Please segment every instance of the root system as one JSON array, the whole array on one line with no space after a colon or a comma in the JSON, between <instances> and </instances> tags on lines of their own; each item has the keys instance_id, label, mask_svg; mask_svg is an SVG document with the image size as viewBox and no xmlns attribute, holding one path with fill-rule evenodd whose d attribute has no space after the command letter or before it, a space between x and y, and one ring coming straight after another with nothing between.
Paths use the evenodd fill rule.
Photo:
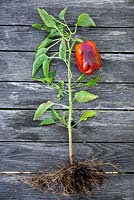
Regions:
<instances>
[{"instance_id":1,"label":"root system","mask_svg":"<svg viewBox=\"0 0 134 200\"><path fill-rule=\"evenodd\" d=\"M89 196L90 196L92 191L97 187L99 187L102 183L104 179L107 179L103 172L103 164L102 162L84 161L74 161L73 165L66 164L66 165L50 173L43 172L35 175L31 178L28 179L27 182L32 188L37 189L44 191L48 193L62 194L66 195L71 194L85 194Z\"/></svg>"}]
</instances>

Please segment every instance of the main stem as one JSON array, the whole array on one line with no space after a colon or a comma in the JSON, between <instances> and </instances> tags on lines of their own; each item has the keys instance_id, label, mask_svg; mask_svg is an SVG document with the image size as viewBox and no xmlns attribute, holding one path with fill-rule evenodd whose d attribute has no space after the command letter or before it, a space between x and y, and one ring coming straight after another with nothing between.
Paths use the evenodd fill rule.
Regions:
<instances>
[{"instance_id":1,"label":"main stem","mask_svg":"<svg viewBox=\"0 0 134 200\"><path fill-rule=\"evenodd\" d=\"M73 108L72 97L72 89L71 80L72 76L71 71L71 54L72 50L68 41L68 49L69 53L68 57L68 61L67 65L68 69L68 85L69 101L69 110L68 125L68 129L69 145L69 158L71 166L73 163L73 156L74 158L73 151L72 136L72 123L71 125L72 121Z\"/></svg>"}]
</instances>

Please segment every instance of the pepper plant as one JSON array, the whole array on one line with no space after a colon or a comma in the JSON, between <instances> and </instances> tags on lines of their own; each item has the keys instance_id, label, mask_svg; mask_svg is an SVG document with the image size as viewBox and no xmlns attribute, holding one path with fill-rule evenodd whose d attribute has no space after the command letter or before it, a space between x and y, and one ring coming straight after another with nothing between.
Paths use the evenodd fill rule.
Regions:
<instances>
[{"instance_id":1,"label":"pepper plant","mask_svg":"<svg viewBox=\"0 0 134 200\"><path fill-rule=\"evenodd\" d=\"M78 27L95 27L95 24L92 18L86 13L80 14L75 24L74 28L70 28L66 21L65 16L67 8L62 9L57 18L51 15L44 9L38 7L38 12L40 16L43 23L42 24L36 23L32 25L35 28L48 33L43 40L39 44L36 49L35 54L35 59L33 64L32 79L41 82L57 90L57 98L60 102L64 97L68 98L68 105L64 105L59 102L57 103L50 100L46 102L41 103L38 107L34 115L34 120L39 120L44 115L44 120L39 124L44 126L49 125L55 124L64 127L68 129L69 146L69 156L70 164L72 165L74 160L72 140L73 128L78 124L83 121L88 120L88 118L94 117L97 113L93 110L87 110L81 115L76 123L71 123L74 121L73 117L74 103L75 101L79 103L88 102L96 99L98 96L89 92L88 90L80 90L76 92L76 88L78 89L83 86L90 87L94 86L99 79L99 77L91 78L87 78L86 75L90 75L94 73L94 70L99 69L102 65L101 59L99 53L95 44L93 41L87 41L85 42L76 35ZM50 69L51 64L53 59L58 59L65 63L67 71L67 89L65 88L65 84L64 80L59 80L57 83L55 80L56 71ZM75 46L75 50L76 60L79 70L83 73L75 80L72 79L71 59ZM57 105L61 107L67 109L61 114L56 109ZM45 118L45 113L51 109L51 118ZM59 49L56 53L49 52L54 47ZM38 76L40 69L42 73ZM84 79L86 82L82 82Z\"/></svg>"}]
</instances>

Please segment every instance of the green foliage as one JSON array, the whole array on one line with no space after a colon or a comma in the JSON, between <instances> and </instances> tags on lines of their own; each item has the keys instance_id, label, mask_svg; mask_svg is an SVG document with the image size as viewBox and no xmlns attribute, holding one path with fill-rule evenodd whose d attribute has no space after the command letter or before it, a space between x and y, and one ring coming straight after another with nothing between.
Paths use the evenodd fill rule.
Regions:
<instances>
[{"instance_id":1,"label":"green foliage","mask_svg":"<svg viewBox=\"0 0 134 200\"><path fill-rule=\"evenodd\" d=\"M75 34L77 31L77 26L86 27L90 27L95 26L93 19L86 13L82 13L78 18L75 28L74 33L72 31L66 22L65 19L67 8L62 9L58 15L58 19L51 15L44 9L38 7L38 13L41 18L43 23L38 23L32 24L32 27L42 31L46 30L47 34L46 37L40 42L36 49L35 58L33 65L32 76L33 80L41 82L48 85L53 88L57 89L57 98L60 102L66 94L67 95L69 106L58 104L58 106L64 106L69 109L60 114L54 107L55 103L49 101L40 105L35 112L34 116L34 120L38 120L49 110L51 110L51 115L49 118L45 118L40 124L45 126L47 125L56 124L65 127L69 127L69 123L71 123L72 117L68 117L73 114L73 99L80 103L95 100L98 96L84 90L74 93L73 88L78 87L84 86L91 87L95 85L99 79L98 77L94 78L90 78L86 83L81 83L88 77L84 74L81 74L72 84L71 80L72 76L71 67L71 56L74 46L76 42L83 42L82 38L77 38ZM63 80L58 80L60 81L54 82L56 74L56 70L51 69L51 64L54 59L59 59L63 61L66 65L68 73L68 84L67 82L68 89L66 92L65 88L65 84ZM92 110L87 110L89 111L84 112L80 118L79 122L87 120L87 119L95 116L96 112ZM53 54L49 52L51 48L55 47L58 48L58 52L54 53ZM42 74L38 77L37 75L39 68Z\"/></svg>"},{"instance_id":2,"label":"green foliage","mask_svg":"<svg viewBox=\"0 0 134 200\"><path fill-rule=\"evenodd\" d=\"M44 77L47 77L45 78L49 77L49 71L50 59L49 58L43 61L43 71Z\"/></svg>"},{"instance_id":3,"label":"green foliage","mask_svg":"<svg viewBox=\"0 0 134 200\"><path fill-rule=\"evenodd\" d=\"M59 58L63 60L66 60L66 45L65 40L66 39L62 38L59 48Z\"/></svg>"},{"instance_id":4,"label":"green foliage","mask_svg":"<svg viewBox=\"0 0 134 200\"><path fill-rule=\"evenodd\" d=\"M46 10L39 8L38 7L38 12L42 20L47 27L51 28L55 28L56 27L55 18L47 13Z\"/></svg>"},{"instance_id":5,"label":"green foliage","mask_svg":"<svg viewBox=\"0 0 134 200\"><path fill-rule=\"evenodd\" d=\"M32 24L32 27L37 29L40 30L42 29L42 24L37 23L33 23L35 24Z\"/></svg>"},{"instance_id":6,"label":"green foliage","mask_svg":"<svg viewBox=\"0 0 134 200\"><path fill-rule=\"evenodd\" d=\"M53 40L48 37L47 37L42 41L41 41L37 47L37 49L44 48L48 46L52 41Z\"/></svg>"},{"instance_id":7,"label":"green foliage","mask_svg":"<svg viewBox=\"0 0 134 200\"><path fill-rule=\"evenodd\" d=\"M78 42L82 42L84 41L80 38L75 38L75 41Z\"/></svg>"},{"instance_id":8,"label":"green foliage","mask_svg":"<svg viewBox=\"0 0 134 200\"><path fill-rule=\"evenodd\" d=\"M45 60L48 60L48 56L44 54L42 54L36 58L33 64L32 78L33 76L34 78L34 76L38 70Z\"/></svg>"},{"instance_id":9,"label":"green foliage","mask_svg":"<svg viewBox=\"0 0 134 200\"><path fill-rule=\"evenodd\" d=\"M65 15L67 10L67 7L66 7L60 11L59 15L59 19L64 20L65 19Z\"/></svg>"},{"instance_id":10,"label":"green foliage","mask_svg":"<svg viewBox=\"0 0 134 200\"><path fill-rule=\"evenodd\" d=\"M50 34L49 33L48 38L53 38L61 35L60 34L57 30L58 29L51 29Z\"/></svg>"},{"instance_id":11,"label":"green foliage","mask_svg":"<svg viewBox=\"0 0 134 200\"><path fill-rule=\"evenodd\" d=\"M89 79L85 85L88 87L92 87L96 85L98 83L96 82L100 80L100 77L98 76L95 78L93 78Z\"/></svg>"},{"instance_id":12,"label":"green foliage","mask_svg":"<svg viewBox=\"0 0 134 200\"><path fill-rule=\"evenodd\" d=\"M56 73L56 71L55 70L51 70L49 73L48 78L49 79L48 83L52 83L55 77Z\"/></svg>"},{"instance_id":13,"label":"green foliage","mask_svg":"<svg viewBox=\"0 0 134 200\"><path fill-rule=\"evenodd\" d=\"M78 91L80 92L76 92L75 95L75 100L80 103L85 102L91 101L96 99L97 97L98 99L98 96L91 93L87 91Z\"/></svg>"},{"instance_id":14,"label":"green foliage","mask_svg":"<svg viewBox=\"0 0 134 200\"><path fill-rule=\"evenodd\" d=\"M34 115L34 118L32 119L37 120L51 107L51 105L52 107L54 103L50 101L48 101L45 103L40 104L36 111Z\"/></svg>"},{"instance_id":15,"label":"green foliage","mask_svg":"<svg viewBox=\"0 0 134 200\"><path fill-rule=\"evenodd\" d=\"M95 27L96 26L95 23L91 17L86 13L83 13L79 15L77 23L77 26L86 27Z\"/></svg>"},{"instance_id":16,"label":"green foliage","mask_svg":"<svg viewBox=\"0 0 134 200\"><path fill-rule=\"evenodd\" d=\"M58 120L56 119L61 120L61 118L57 111L53 108L51 110L53 120Z\"/></svg>"},{"instance_id":17,"label":"green foliage","mask_svg":"<svg viewBox=\"0 0 134 200\"><path fill-rule=\"evenodd\" d=\"M89 118L90 118L94 117L97 113L93 110L87 110L89 111L85 111L80 118L80 121L85 121Z\"/></svg>"},{"instance_id":18,"label":"green foliage","mask_svg":"<svg viewBox=\"0 0 134 200\"><path fill-rule=\"evenodd\" d=\"M65 81L61 80L58 82L59 83L54 85L58 92L57 97L58 100L61 100L63 98L64 94L64 82Z\"/></svg>"},{"instance_id":19,"label":"green foliage","mask_svg":"<svg viewBox=\"0 0 134 200\"><path fill-rule=\"evenodd\" d=\"M47 118L43 120L39 125L48 125L55 124L55 121L51 118Z\"/></svg>"},{"instance_id":20,"label":"green foliage","mask_svg":"<svg viewBox=\"0 0 134 200\"><path fill-rule=\"evenodd\" d=\"M86 77L86 75L85 74L81 74L76 80L75 82L77 82L75 83L83 81Z\"/></svg>"},{"instance_id":21,"label":"green foliage","mask_svg":"<svg viewBox=\"0 0 134 200\"><path fill-rule=\"evenodd\" d=\"M47 54L46 53L48 49L46 48L42 48L44 47L40 48L36 51L35 59L38 59L36 58L43 54Z\"/></svg>"},{"instance_id":22,"label":"green foliage","mask_svg":"<svg viewBox=\"0 0 134 200\"><path fill-rule=\"evenodd\" d=\"M44 83L45 81L43 80L45 79L38 76L35 77L35 75L32 79L36 81L38 81Z\"/></svg>"}]
</instances>

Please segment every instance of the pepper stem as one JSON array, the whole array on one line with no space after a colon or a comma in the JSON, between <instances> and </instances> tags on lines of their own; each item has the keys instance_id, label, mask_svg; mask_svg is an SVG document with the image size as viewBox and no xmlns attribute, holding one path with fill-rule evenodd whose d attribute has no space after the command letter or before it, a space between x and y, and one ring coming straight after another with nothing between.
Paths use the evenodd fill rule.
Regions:
<instances>
[{"instance_id":1,"label":"pepper stem","mask_svg":"<svg viewBox=\"0 0 134 200\"><path fill-rule=\"evenodd\" d=\"M68 57L68 61L67 65L68 69L68 85L69 101L69 110L68 125L68 129L69 145L69 157L70 165L74 164L73 163L74 157L73 151L72 136L72 123L71 125L72 120L73 108L72 91L72 85L71 80L72 76L71 69L71 55L74 44L74 41L71 46L70 48L70 44L68 40L67 45L68 43L68 53L69 51Z\"/></svg>"}]
</instances>

